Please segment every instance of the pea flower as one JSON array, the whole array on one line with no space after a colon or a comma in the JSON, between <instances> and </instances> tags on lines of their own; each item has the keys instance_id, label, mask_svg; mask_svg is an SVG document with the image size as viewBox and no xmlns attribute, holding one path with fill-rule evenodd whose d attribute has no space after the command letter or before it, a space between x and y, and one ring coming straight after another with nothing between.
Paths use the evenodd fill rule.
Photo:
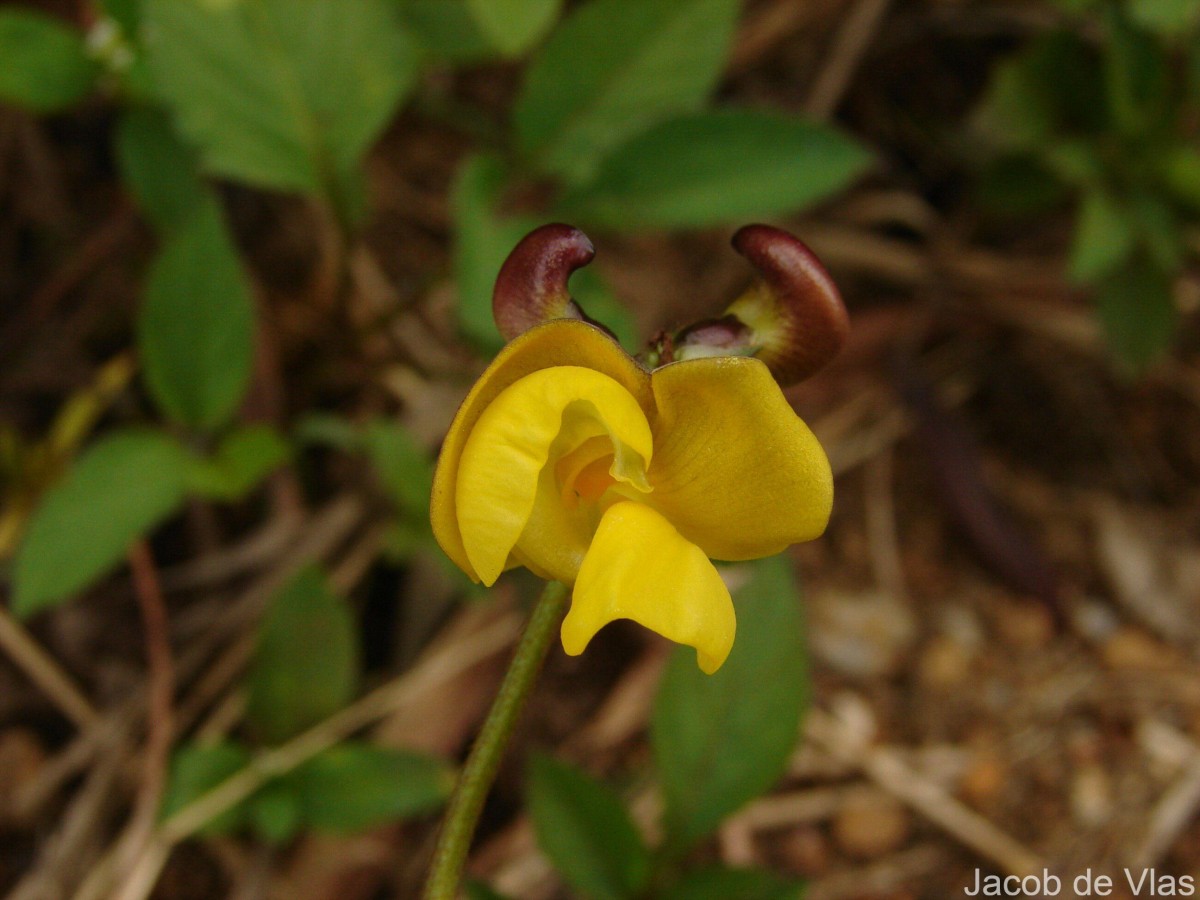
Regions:
<instances>
[{"instance_id":1,"label":"pea flower","mask_svg":"<svg viewBox=\"0 0 1200 900\"><path fill-rule=\"evenodd\" d=\"M606 329L588 319L567 292L567 277L595 254L586 236L569 226L550 224L528 235L511 254L498 276L493 306L498 326L508 342L463 401L445 439L435 475L431 508L433 531L443 550L473 579L491 586L505 570L519 566L573 586L571 605L560 629L564 651L577 656L605 624L624 617L696 650L700 669L716 672L731 650L736 628L733 602L711 559L734 561L764 557L823 533L833 504L829 461L810 430L791 409L776 379L795 381L823 366L839 349L849 323L835 287L811 252L789 234L767 226L747 226L734 235L734 246L763 277L720 317L656 339L640 361L628 355Z\"/></svg>"}]
</instances>

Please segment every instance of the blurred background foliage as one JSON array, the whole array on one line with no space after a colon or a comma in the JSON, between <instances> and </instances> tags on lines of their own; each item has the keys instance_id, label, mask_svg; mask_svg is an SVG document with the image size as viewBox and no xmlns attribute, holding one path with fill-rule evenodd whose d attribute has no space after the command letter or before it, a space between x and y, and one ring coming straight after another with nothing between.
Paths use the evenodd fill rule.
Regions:
<instances>
[{"instance_id":1,"label":"blurred background foliage","mask_svg":"<svg viewBox=\"0 0 1200 900\"><path fill-rule=\"evenodd\" d=\"M354 832L405 819L427 835L473 717L448 734L407 721L398 734L364 733L410 701L436 654L435 627L483 598L438 552L428 528L427 507L435 445L472 376L501 344L489 311L494 274L518 238L545 221L571 221L615 256L575 276L575 297L632 350L655 331L717 308L744 275L710 259L733 226L756 219L784 222L829 257L857 314L904 293L926 299L952 281L1007 280L1035 258L1034 291L1064 295L1070 333L1104 337L1091 378L1122 391L1164 379L1193 391L1200 200L1200 0L806 4L692 0L99 0L0 6L0 284L4 386L0 439L0 558L9 601L0 636L11 663L55 702L29 718L39 741L70 749L63 729L80 728L74 766L31 801L17 832L67 806L73 777L101 758L101 723L146 764L120 815L66 866L49 843L0 862L0 882L31 898L54 877L71 896L148 895L174 846L193 837L280 853L311 831ZM778 560L731 569L739 606L739 642L725 670L706 680L683 653L668 663L649 721L649 759L621 769L618 788L548 754L531 756L523 794L541 850L578 897L787 899L800 895L795 876L714 863L704 844L730 815L771 788L788 767L809 689L792 567ZM114 676L86 656L58 653L55 629L78 607L125 624L99 646L122 661ZM1045 585L1006 519L978 519L965 532L1030 594ZM168 696L145 717L134 596L139 600L148 655L165 650L169 663L148 675ZM1053 316L992 289L987 314L1000 323ZM627 807L649 779L665 809L651 837ZM889 349L912 352L944 310L934 300ZM909 361L890 371L918 416L942 414L921 399ZM423 849L390 866L401 897L415 890ZM949 472L978 483L969 445ZM151 621L166 596L170 638ZM528 592L518 578L495 601Z\"/></svg>"}]
</instances>

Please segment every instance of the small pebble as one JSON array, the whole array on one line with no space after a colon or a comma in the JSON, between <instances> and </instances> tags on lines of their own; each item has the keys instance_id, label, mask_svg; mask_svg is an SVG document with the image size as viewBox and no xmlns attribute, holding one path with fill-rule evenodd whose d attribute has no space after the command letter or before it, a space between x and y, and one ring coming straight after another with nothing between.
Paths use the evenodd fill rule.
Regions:
<instances>
[{"instance_id":1,"label":"small pebble","mask_svg":"<svg viewBox=\"0 0 1200 900\"><path fill-rule=\"evenodd\" d=\"M977 807L984 807L995 801L1003 792L1009 777L1008 769L1003 760L993 752L984 750L976 753L972 761L968 766L959 784L960 793L964 800Z\"/></svg>"},{"instance_id":2,"label":"small pebble","mask_svg":"<svg viewBox=\"0 0 1200 900\"><path fill-rule=\"evenodd\" d=\"M933 689L949 689L960 685L969 676L972 656L959 641L945 635L937 635L927 643L918 663L918 678L923 686Z\"/></svg>"},{"instance_id":3,"label":"small pebble","mask_svg":"<svg viewBox=\"0 0 1200 900\"><path fill-rule=\"evenodd\" d=\"M860 859L876 858L894 852L904 845L910 832L910 818L906 809L898 802L889 798L874 797L861 799L851 798L839 811L833 823L834 835L838 845L848 856Z\"/></svg>"},{"instance_id":4,"label":"small pebble","mask_svg":"<svg viewBox=\"0 0 1200 900\"><path fill-rule=\"evenodd\" d=\"M1119 629L1111 635L1102 647L1102 657L1106 665L1115 670L1163 670L1176 664L1175 654L1172 650L1139 629L1127 626Z\"/></svg>"},{"instance_id":5,"label":"small pebble","mask_svg":"<svg viewBox=\"0 0 1200 900\"><path fill-rule=\"evenodd\" d=\"M1049 610L1043 605L1031 602L1006 604L1000 608L996 624L1000 635L1005 642L1016 648L1031 650L1045 647L1054 636L1054 622Z\"/></svg>"}]
</instances>

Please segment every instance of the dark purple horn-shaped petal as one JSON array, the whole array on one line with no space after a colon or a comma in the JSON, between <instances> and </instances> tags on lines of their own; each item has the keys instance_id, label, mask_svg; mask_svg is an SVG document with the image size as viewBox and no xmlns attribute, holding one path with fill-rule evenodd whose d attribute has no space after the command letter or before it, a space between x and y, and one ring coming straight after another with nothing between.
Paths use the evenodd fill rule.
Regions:
<instances>
[{"instance_id":1,"label":"dark purple horn-shaped petal","mask_svg":"<svg viewBox=\"0 0 1200 900\"><path fill-rule=\"evenodd\" d=\"M592 243L582 231L564 224L548 224L533 231L521 240L509 255L499 272L493 294L493 315L498 328L505 340L510 340L538 324L557 318L587 319L569 294L567 285L571 272L591 262L595 253Z\"/></svg>"},{"instance_id":2,"label":"dark purple horn-shaped petal","mask_svg":"<svg viewBox=\"0 0 1200 900\"><path fill-rule=\"evenodd\" d=\"M751 263L762 279L726 310L750 329L752 343L758 347L754 355L767 364L781 385L792 384L810 376L830 362L842 347L849 330L849 318L837 288L819 260L802 242L787 232L767 225L756 224L743 227L731 238L734 249Z\"/></svg>"}]
</instances>

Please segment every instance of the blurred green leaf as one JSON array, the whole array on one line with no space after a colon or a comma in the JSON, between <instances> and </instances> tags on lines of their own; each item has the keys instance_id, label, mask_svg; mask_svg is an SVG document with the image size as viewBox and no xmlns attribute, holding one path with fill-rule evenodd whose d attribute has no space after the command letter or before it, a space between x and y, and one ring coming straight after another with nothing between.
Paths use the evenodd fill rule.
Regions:
<instances>
[{"instance_id":1,"label":"blurred green leaf","mask_svg":"<svg viewBox=\"0 0 1200 900\"><path fill-rule=\"evenodd\" d=\"M1129 11L1132 18L1137 24L1156 33L1171 37L1182 37L1200 21L1200 3L1195 0L1130 0Z\"/></svg>"},{"instance_id":2,"label":"blurred green leaf","mask_svg":"<svg viewBox=\"0 0 1200 900\"><path fill-rule=\"evenodd\" d=\"M98 72L98 65L88 57L82 33L51 17L29 9L9 8L0 11L0 102L7 102L37 113L51 113L67 107L82 99L91 91Z\"/></svg>"},{"instance_id":3,"label":"blurred green leaf","mask_svg":"<svg viewBox=\"0 0 1200 900\"><path fill-rule=\"evenodd\" d=\"M1105 129L1105 102L1101 62L1095 50L1074 33L1063 30L1040 35L1018 54L995 67L976 117L976 124L997 143L1003 146L1037 151L1045 140L1056 134L1092 134Z\"/></svg>"},{"instance_id":4,"label":"blurred green leaf","mask_svg":"<svg viewBox=\"0 0 1200 900\"><path fill-rule=\"evenodd\" d=\"M537 755L532 758L528 771L527 801L540 847L569 884L583 895L601 900L621 900L632 897L645 886L650 873L650 854L619 798L605 786L573 767L544 755Z\"/></svg>"},{"instance_id":5,"label":"blurred green leaf","mask_svg":"<svg viewBox=\"0 0 1200 900\"><path fill-rule=\"evenodd\" d=\"M134 541L146 535L176 510L184 498L185 451L166 435L153 431L127 430L113 433L97 442L73 463L63 480L50 489L34 513L14 565L13 609L18 616L27 616L68 599L116 566Z\"/></svg>"},{"instance_id":6,"label":"blurred green leaf","mask_svg":"<svg viewBox=\"0 0 1200 900\"><path fill-rule=\"evenodd\" d=\"M293 777L298 793L301 817L306 825L322 830L342 833L362 830L385 822L428 813L437 809L447 800L456 780L452 768L442 760L415 752L356 743L345 743L322 753L297 770Z\"/></svg>"},{"instance_id":7,"label":"blurred green leaf","mask_svg":"<svg viewBox=\"0 0 1200 900\"><path fill-rule=\"evenodd\" d=\"M465 885L466 894L469 900L508 900L510 899L492 889L487 885L481 882L470 880Z\"/></svg>"},{"instance_id":8,"label":"blurred green leaf","mask_svg":"<svg viewBox=\"0 0 1200 900\"><path fill-rule=\"evenodd\" d=\"M1169 97L1169 81L1166 55L1154 37L1131 22L1122 9L1112 3L1107 8L1108 41L1104 58L1108 105L1117 128L1129 134L1143 134L1157 126L1168 113Z\"/></svg>"},{"instance_id":9,"label":"blurred green leaf","mask_svg":"<svg viewBox=\"0 0 1200 900\"><path fill-rule=\"evenodd\" d=\"M1193 212L1200 213L1200 149L1190 146L1182 145L1168 151L1159 161L1160 175L1167 189L1177 201L1191 208Z\"/></svg>"},{"instance_id":10,"label":"blurred green leaf","mask_svg":"<svg viewBox=\"0 0 1200 900\"><path fill-rule=\"evenodd\" d=\"M173 754L169 777L162 804L162 818L167 817L177 812L248 765L253 757L247 748L230 740L213 745L183 744ZM229 833L243 826L247 819L247 806L240 803L205 824L199 833L205 836Z\"/></svg>"},{"instance_id":11,"label":"blurred green leaf","mask_svg":"<svg viewBox=\"0 0 1200 900\"><path fill-rule=\"evenodd\" d=\"M390 497L403 511L424 519L429 507L433 473L433 461L428 454L414 439L409 431L398 422L377 418L367 424L364 432L366 452Z\"/></svg>"},{"instance_id":12,"label":"blurred green leaf","mask_svg":"<svg viewBox=\"0 0 1200 900\"><path fill-rule=\"evenodd\" d=\"M138 32L141 20L141 0L101 0L100 4L105 14L114 20L127 35L134 35Z\"/></svg>"},{"instance_id":13,"label":"blurred green leaf","mask_svg":"<svg viewBox=\"0 0 1200 900\"><path fill-rule=\"evenodd\" d=\"M381 131L414 81L416 54L389 0L242 0L220 4L188 0L146 0L144 31L150 63L163 95L178 115L181 130L198 148L204 162L212 171L265 187L323 193L342 206L338 195L343 181Z\"/></svg>"},{"instance_id":14,"label":"blurred green leaf","mask_svg":"<svg viewBox=\"0 0 1200 900\"><path fill-rule=\"evenodd\" d=\"M255 833L269 844L281 845L292 839L303 825L301 801L291 778L284 778L270 781L245 802L246 816Z\"/></svg>"},{"instance_id":15,"label":"blurred green leaf","mask_svg":"<svg viewBox=\"0 0 1200 900\"><path fill-rule=\"evenodd\" d=\"M639 331L634 316L627 306L621 303L596 267L590 266L577 271L571 278L571 293L588 316L609 328L625 348L631 350L639 347Z\"/></svg>"},{"instance_id":16,"label":"blurred green leaf","mask_svg":"<svg viewBox=\"0 0 1200 900\"><path fill-rule=\"evenodd\" d=\"M725 61L739 6L737 0L594 0L579 7L561 24L531 64L514 109L514 123L519 147L544 171L578 181L586 178L609 149L661 118L699 107L715 86Z\"/></svg>"},{"instance_id":17,"label":"blurred green leaf","mask_svg":"<svg viewBox=\"0 0 1200 900\"><path fill-rule=\"evenodd\" d=\"M515 56L528 49L544 36L554 23L561 10L563 0L467 0L467 5L480 29L497 49L507 56Z\"/></svg>"},{"instance_id":18,"label":"blurred green leaf","mask_svg":"<svg viewBox=\"0 0 1200 900\"><path fill-rule=\"evenodd\" d=\"M1051 140L1039 146L1039 156L1049 170L1053 172L1066 183L1089 188L1105 179L1105 164L1094 141L1088 139L1068 140Z\"/></svg>"},{"instance_id":19,"label":"blurred green leaf","mask_svg":"<svg viewBox=\"0 0 1200 900\"><path fill-rule=\"evenodd\" d=\"M357 638L353 618L345 602L330 590L320 570L314 566L302 570L276 594L259 632L255 656L248 677L247 717L268 742L280 743L341 709L355 694L359 669Z\"/></svg>"},{"instance_id":20,"label":"blurred green leaf","mask_svg":"<svg viewBox=\"0 0 1200 900\"><path fill-rule=\"evenodd\" d=\"M452 197L457 236L454 248L454 267L459 299L458 316L464 334L485 349L496 351L503 343L492 316L492 292L499 269L517 242L541 222L528 216L502 216L496 209L499 194L506 181L506 170L499 160L490 156L477 156L467 159L460 171Z\"/></svg>"},{"instance_id":21,"label":"blurred green leaf","mask_svg":"<svg viewBox=\"0 0 1200 900\"><path fill-rule=\"evenodd\" d=\"M745 567L752 579L736 593L737 638L728 660L713 676L705 676L696 665L694 650L677 648L663 676L651 723L651 740L666 802L666 845L679 853L713 830L728 815L769 788L783 772L798 735L801 712L808 701L807 665L796 588L789 562L780 556Z\"/></svg>"},{"instance_id":22,"label":"blurred green leaf","mask_svg":"<svg viewBox=\"0 0 1200 900\"><path fill-rule=\"evenodd\" d=\"M1157 267L1147 261L1137 259L1111 273L1096 286L1097 311L1105 332L1107 343L1119 362L1129 371L1136 374L1164 353L1170 342L1174 330L1176 317L1169 278Z\"/></svg>"},{"instance_id":23,"label":"blurred green leaf","mask_svg":"<svg viewBox=\"0 0 1200 900\"><path fill-rule=\"evenodd\" d=\"M977 195L980 203L988 209L1005 216L1025 216L1043 213L1066 199L1068 192L1063 182L1036 157L1024 154L1006 154L992 162L981 174Z\"/></svg>"},{"instance_id":24,"label":"blurred green leaf","mask_svg":"<svg viewBox=\"0 0 1200 900\"><path fill-rule=\"evenodd\" d=\"M362 435L358 427L340 416L318 412L312 412L300 418L293 430L293 438L301 444L323 445L346 452L355 452L361 450L363 441Z\"/></svg>"},{"instance_id":25,"label":"blurred green leaf","mask_svg":"<svg viewBox=\"0 0 1200 900\"><path fill-rule=\"evenodd\" d=\"M213 456L204 459L190 458L187 476L189 490L210 498L229 501L241 499L272 471L288 459L291 451L289 445L277 431L266 425L252 425L239 428L224 437Z\"/></svg>"},{"instance_id":26,"label":"blurred green leaf","mask_svg":"<svg viewBox=\"0 0 1200 900\"><path fill-rule=\"evenodd\" d=\"M1130 209L1139 244L1144 248L1149 259L1164 273L1175 273L1183 264L1184 249L1180 225L1174 211L1161 195L1145 191L1134 191L1130 197Z\"/></svg>"},{"instance_id":27,"label":"blurred green leaf","mask_svg":"<svg viewBox=\"0 0 1200 900\"><path fill-rule=\"evenodd\" d=\"M797 209L837 192L865 170L872 158L859 144L830 127L770 113L743 109L691 114L664 122L627 142L602 161L592 180L564 197L561 205L570 216L613 229L697 227L750 218L768 217Z\"/></svg>"},{"instance_id":28,"label":"blurred green leaf","mask_svg":"<svg viewBox=\"0 0 1200 900\"><path fill-rule=\"evenodd\" d=\"M452 63L471 63L496 57L496 49L481 30L465 0L398 0L402 20L418 44L435 58Z\"/></svg>"},{"instance_id":29,"label":"blurred green leaf","mask_svg":"<svg viewBox=\"0 0 1200 900\"><path fill-rule=\"evenodd\" d=\"M785 879L766 871L712 867L693 871L686 874L678 884L661 895L660 900L800 900L804 894L803 884Z\"/></svg>"},{"instance_id":30,"label":"blurred green leaf","mask_svg":"<svg viewBox=\"0 0 1200 900\"><path fill-rule=\"evenodd\" d=\"M1071 278L1078 282L1094 281L1125 262L1134 247L1134 231L1130 221L1130 215L1106 190L1095 188L1084 193L1076 218L1075 235L1070 255L1069 270Z\"/></svg>"},{"instance_id":31,"label":"blurred green leaf","mask_svg":"<svg viewBox=\"0 0 1200 900\"><path fill-rule=\"evenodd\" d=\"M198 160L193 150L182 143L166 113L160 109L136 105L125 111L118 121L116 132L116 153L123 183L131 189L141 208L160 231L167 232L180 228L191 218L208 195L206 188L198 174Z\"/></svg>"},{"instance_id":32,"label":"blurred green leaf","mask_svg":"<svg viewBox=\"0 0 1200 900\"><path fill-rule=\"evenodd\" d=\"M158 405L173 419L191 427L212 428L223 424L237 408L249 383L254 349L254 311L241 266L215 201L202 202L192 217L170 237L151 268L138 325L138 342L145 378Z\"/></svg>"}]
</instances>

